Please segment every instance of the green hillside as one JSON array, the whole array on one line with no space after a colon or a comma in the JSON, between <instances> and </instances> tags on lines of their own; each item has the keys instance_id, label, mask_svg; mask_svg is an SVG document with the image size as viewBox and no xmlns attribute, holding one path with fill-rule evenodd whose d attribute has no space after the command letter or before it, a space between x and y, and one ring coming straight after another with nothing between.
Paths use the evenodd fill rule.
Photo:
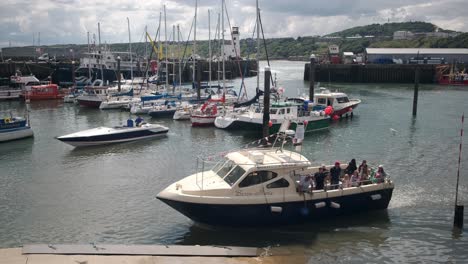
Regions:
<instances>
[{"instance_id":1,"label":"green hillside","mask_svg":"<svg viewBox=\"0 0 468 264\"><path fill-rule=\"evenodd\" d=\"M463 33L455 37L442 38L430 37L419 37L409 40L392 40L393 31L406 30L414 32L432 32L438 27L430 23L420 22L405 22L401 23L373 24L368 26L356 27L331 34L324 37L315 37L279 38L266 39L265 41L268 48L269 59L308 58L311 53L319 54L326 54L328 49L328 45L333 44L339 45L341 51L350 51L356 53L363 53L367 47L388 48L468 48L468 33ZM87 51L87 45L55 45L51 46L43 47L45 51L53 56L62 57L71 57L69 50L73 48L76 58L79 54ZM17 58L26 57L32 57L34 52L32 47L20 47L16 48L3 48L3 58L13 57ZM252 39L241 39L241 57L255 58L256 50L256 40ZM197 41L197 53L204 58L208 57L208 41ZM128 51L128 44L125 43L110 44L111 51ZM133 43L132 50L143 56L145 49L144 43ZM185 48L185 42L182 46L181 54L185 51L186 57L191 54L192 43L189 43ZM212 42L213 55L220 50L220 42ZM345 38L348 36L353 36L357 34L364 36L373 35L375 38ZM266 55L262 40L262 46L260 49L260 55L261 59L265 59ZM177 56L177 47L170 47L169 54L173 53ZM330 36L340 36L340 38L330 38ZM447 31L439 28L439 31Z\"/></svg>"}]
</instances>

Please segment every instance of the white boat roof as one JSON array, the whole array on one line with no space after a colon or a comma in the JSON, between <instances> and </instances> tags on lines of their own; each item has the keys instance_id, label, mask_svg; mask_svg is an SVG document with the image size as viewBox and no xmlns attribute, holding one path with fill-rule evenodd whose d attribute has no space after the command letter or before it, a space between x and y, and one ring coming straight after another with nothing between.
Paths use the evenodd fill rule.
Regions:
<instances>
[{"instance_id":1,"label":"white boat roof","mask_svg":"<svg viewBox=\"0 0 468 264\"><path fill-rule=\"evenodd\" d=\"M225 157L234 162L242 167L247 170L253 167L262 168L282 168L286 166L297 167L307 167L311 165L307 158L300 154L295 152L284 150L277 148L259 148L255 149L245 149L233 152L228 153Z\"/></svg>"},{"instance_id":2,"label":"white boat roof","mask_svg":"<svg viewBox=\"0 0 468 264\"><path fill-rule=\"evenodd\" d=\"M329 90L325 88L320 88L321 91L320 92L315 94L315 96L332 97L347 97L347 94L340 92L332 92Z\"/></svg>"}]
</instances>

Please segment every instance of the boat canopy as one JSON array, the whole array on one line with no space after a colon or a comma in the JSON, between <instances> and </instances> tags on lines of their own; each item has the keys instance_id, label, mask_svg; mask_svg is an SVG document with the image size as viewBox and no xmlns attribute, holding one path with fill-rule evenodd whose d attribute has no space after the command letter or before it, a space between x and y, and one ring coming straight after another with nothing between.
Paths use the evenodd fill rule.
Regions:
<instances>
[{"instance_id":1,"label":"boat canopy","mask_svg":"<svg viewBox=\"0 0 468 264\"><path fill-rule=\"evenodd\" d=\"M234 103L234 108L237 108L251 105L257 101L262 94L263 96L264 92L262 90L258 90L257 94L251 99L245 102L239 103Z\"/></svg>"}]
</instances>

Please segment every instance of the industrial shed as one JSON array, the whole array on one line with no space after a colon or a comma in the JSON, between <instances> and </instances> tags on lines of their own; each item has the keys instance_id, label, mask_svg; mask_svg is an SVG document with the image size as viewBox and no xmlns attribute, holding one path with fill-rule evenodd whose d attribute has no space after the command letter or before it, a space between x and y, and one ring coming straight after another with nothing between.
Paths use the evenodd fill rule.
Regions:
<instances>
[{"instance_id":1,"label":"industrial shed","mask_svg":"<svg viewBox=\"0 0 468 264\"><path fill-rule=\"evenodd\" d=\"M366 48L366 61L369 63L402 63L406 64L410 63L429 64L454 63L468 63L468 49L464 48Z\"/></svg>"}]
</instances>

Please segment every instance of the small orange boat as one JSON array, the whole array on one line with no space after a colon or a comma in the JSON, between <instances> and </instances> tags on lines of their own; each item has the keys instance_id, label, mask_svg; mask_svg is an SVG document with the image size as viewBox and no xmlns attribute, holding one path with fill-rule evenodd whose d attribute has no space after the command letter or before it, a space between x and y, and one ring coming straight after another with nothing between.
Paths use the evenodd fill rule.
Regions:
<instances>
[{"instance_id":1,"label":"small orange boat","mask_svg":"<svg viewBox=\"0 0 468 264\"><path fill-rule=\"evenodd\" d=\"M23 95L24 99L35 100L45 100L58 99L62 99L65 95L59 91L58 86L57 84L45 84L47 85L42 85L32 86L30 91L24 91Z\"/></svg>"}]
</instances>

